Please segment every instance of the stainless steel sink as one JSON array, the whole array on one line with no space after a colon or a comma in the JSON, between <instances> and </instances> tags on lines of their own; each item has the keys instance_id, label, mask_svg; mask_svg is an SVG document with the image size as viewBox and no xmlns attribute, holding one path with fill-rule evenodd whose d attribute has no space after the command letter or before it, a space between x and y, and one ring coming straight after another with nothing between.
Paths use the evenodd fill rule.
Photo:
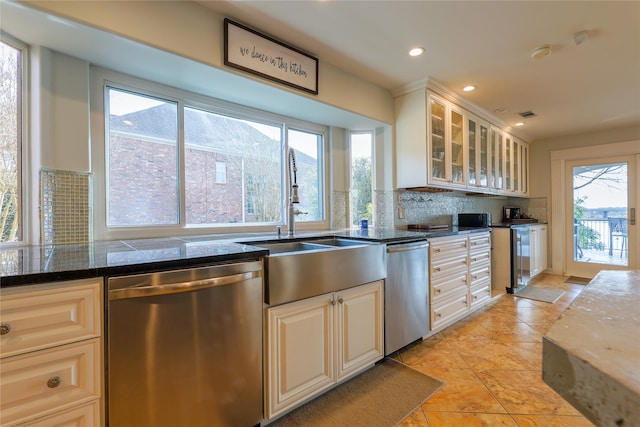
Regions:
<instances>
[{"instance_id":1,"label":"stainless steel sink","mask_svg":"<svg viewBox=\"0 0 640 427\"><path fill-rule=\"evenodd\" d=\"M327 249L326 245L320 245L312 243L300 242L288 242L266 243L252 243L253 246L257 246L263 248L268 249L271 255L295 252L315 250L320 250Z\"/></svg>"},{"instance_id":2,"label":"stainless steel sink","mask_svg":"<svg viewBox=\"0 0 640 427\"><path fill-rule=\"evenodd\" d=\"M385 245L340 238L325 238L276 242L252 242L248 244L268 249L270 253L264 258L265 272L265 302L272 305L280 304L336 291L386 278L386 254Z\"/></svg>"}]
</instances>

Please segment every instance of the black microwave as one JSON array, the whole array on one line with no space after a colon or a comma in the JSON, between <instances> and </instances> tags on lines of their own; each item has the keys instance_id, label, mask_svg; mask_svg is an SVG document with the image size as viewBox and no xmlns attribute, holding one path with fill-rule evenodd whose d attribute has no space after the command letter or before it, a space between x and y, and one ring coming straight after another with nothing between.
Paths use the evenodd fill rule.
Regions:
<instances>
[{"instance_id":1,"label":"black microwave","mask_svg":"<svg viewBox=\"0 0 640 427\"><path fill-rule=\"evenodd\" d=\"M459 213L458 216L458 227L472 227L485 228L491 226L491 213Z\"/></svg>"}]
</instances>

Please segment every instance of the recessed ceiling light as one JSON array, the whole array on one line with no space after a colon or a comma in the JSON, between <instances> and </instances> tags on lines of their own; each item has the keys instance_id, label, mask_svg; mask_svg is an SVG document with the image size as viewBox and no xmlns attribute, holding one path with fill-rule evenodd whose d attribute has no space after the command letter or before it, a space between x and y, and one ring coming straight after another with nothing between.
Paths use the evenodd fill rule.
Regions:
<instances>
[{"instance_id":1,"label":"recessed ceiling light","mask_svg":"<svg viewBox=\"0 0 640 427\"><path fill-rule=\"evenodd\" d=\"M413 48L409 51L409 55L412 56L418 56L422 55L425 51L426 50L422 47L415 47L417 48Z\"/></svg>"},{"instance_id":2,"label":"recessed ceiling light","mask_svg":"<svg viewBox=\"0 0 640 427\"><path fill-rule=\"evenodd\" d=\"M523 126L524 124L524 122L519 122L514 124L516 125L514 126L520 127L518 126Z\"/></svg>"},{"instance_id":3,"label":"recessed ceiling light","mask_svg":"<svg viewBox=\"0 0 640 427\"><path fill-rule=\"evenodd\" d=\"M476 87L472 85L468 85L463 88L463 91L468 92L475 90Z\"/></svg>"},{"instance_id":4,"label":"recessed ceiling light","mask_svg":"<svg viewBox=\"0 0 640 427\"><path fill-rule=\"evenodd\" d=\"M534 48L531 52L531 57L534 59L539 59L543 58L547 56L551 53L551 47L548 45L543 45L536 48Z\"/></svg>"},{"instance_id":5,"label":"recessed ceiling light","mask_svg":"<svg viewBox=\"0 0 640 427\"><path fill-rule=\"evenodd\" d=\"M499 108L493 111L496 113L503 113L507 111L507 108L501 107L503 108Z\"/></svg>"}]
</instances>

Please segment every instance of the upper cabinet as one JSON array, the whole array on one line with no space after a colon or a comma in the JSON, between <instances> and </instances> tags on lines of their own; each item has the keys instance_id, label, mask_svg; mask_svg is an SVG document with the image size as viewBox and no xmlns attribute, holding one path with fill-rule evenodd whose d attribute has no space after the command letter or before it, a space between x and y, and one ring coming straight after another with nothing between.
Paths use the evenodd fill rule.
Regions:
<instances>
[{"instance_id":1,"label":"upper cabinet","mask_svg":"<svg viewBox=\"0 0 640 427\"><path fill-rule=\"evenodd\" d=\"M396 125L395 129L396 157L396 188L431 187L462 190L471 192L528 196L528 144L490 123L488 119L479 117L445 98L426 89L422 88L395 97Z\"/></svg>"}]
</instances>

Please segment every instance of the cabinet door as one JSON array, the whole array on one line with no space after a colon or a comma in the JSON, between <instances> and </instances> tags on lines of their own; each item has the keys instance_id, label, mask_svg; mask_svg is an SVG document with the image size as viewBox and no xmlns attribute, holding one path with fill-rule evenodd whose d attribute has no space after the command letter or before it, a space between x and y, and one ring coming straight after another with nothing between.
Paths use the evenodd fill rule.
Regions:
<instances>
[{"instance_id":1,"label":"cabinet door","mask_svg":"<svg viewBox=\"0 0 640 427\"><path fill-rule=\"evenodd\" d=\"M528 144L521 142L521 161L520 165L521 169L521 192L526 195L528 194L529 190L528 186L529 180L529 159L528 152L529 148Z\"/></svg>"},{"instance_id":2,"label":"cabinet door","mask_svg":"<svg viewBox=\"0 0 640 427\"><path fill-rule=\"evenodd\" d=\"M507 191L514 191L513 182L513 156L514 152L513 147L513 138L509 135L505 133L504 138L505 153L504 164L504 189Z\"/></svg>"},{"instance_id":3,"label":"cabinet door","mask_svg":"<svg viewBox=\"0 0 640 427\"><path fill-rule=\"evenodd\" d=\"M429 135L430 145L429 160L430 164L429 173L429 183L446 183L449 178L447 174L446 165L450 161L448 157L450 150L447 150L446 140L450 136L446 133L449 131L446 121L446 105L444 101L431 95L429 97L429 110L430 131Z\"/></svg>"},{"instance_id":4,"label":"cabinet door","mask_svg":"<svg viewBox=\"0 0 640 427\"><path fill-rule=\"evenodd\" d=\"M522 181L521 176L522 172L521 163L521 145L519 141L513 138L513 190L518 193L522 193L521 184L522 186Z\"/></svg>"},{"instance_id":5,"label":"cabinet door","mask_svg":"<svg viewBox=\"0 0 640 427\"><path fill-rule=\"evenodd\" d=\"M491 162L492 166L491 181L491 187L496 190L502 190L504 187L503 176L504 167L503 163L504 157L504 151L503 136L502 132L495 128L491 128Z\"/></svg>"},{"instance_id":6,"label":"cabinet door","mask_svg":"<svg viewBox=\"0 0 640 427\"><path fill-rule=\"evenodd\" d=\"M472 187L479 186L480 180L479 173L480 169L479 160L479 126L477 121L478 120L472 117L468 117L467 122L467 139L468 165L467 184Z\"/></svg>"},{"instance_id":7,"label":"cabinet door","mask_svg":"<svg viewBox=\"0 0 640 427\"><path fill-rule=\"evenodd\" d=\"M546 225L536 225L530 227L531 231L530 247L531 255L531 278L547 269L547 229Z\"/></svg>"},{"instance_id":8,"label":"cabinet door","mask_svg":"<svg viewBox=\"0 0 640 427\"><path fill-rule=\"evenodd\" d=\"M447 170L450 170L450 180L454 185L460 186L464 186L465 182L465 151L464 124L465 120L464 113L456 108L450 107L449 122L450 120L450 138L451 160L450 169L447 164Z\"/></svg>"},{"instance_id":9,"label":"cabinet door","mask_svg":"<svg viewBox=\"0 0 640 427\"><path fill-rule=\"evenodd\" d=\"M358 372L363 368L381 359L384 351L384 336L383 281L379 281L342 291L336 293L338 303L336 309L338 363L337 378L341 380Z\"/></svg>"},{"instance_id":10,"label":"cabinet door","mask_svg":"<svg viewBox=\"0 0 640 427\"><path fill-rule=\"evenodd\" d=\"M267 339L265 345L266 364L265 381L265 417L269 419L335 383L334 362L334 316L332 303L334 294L315 297L267 309L266 316Z\"/></svg>"},{"instance_id":11,"label":"cabinet door","mask_svg":"<svg viewBox=\"0 0 640 427\"><path fill-rule=\"evenodd\" d=\"M490 168L489 161L490 152L489 139L489 126L481 122L479 125L479 135L478 162L479 162L477 171L478 175L478 185L486 189L489 185Z\"/></svg>"}]
</instances>

